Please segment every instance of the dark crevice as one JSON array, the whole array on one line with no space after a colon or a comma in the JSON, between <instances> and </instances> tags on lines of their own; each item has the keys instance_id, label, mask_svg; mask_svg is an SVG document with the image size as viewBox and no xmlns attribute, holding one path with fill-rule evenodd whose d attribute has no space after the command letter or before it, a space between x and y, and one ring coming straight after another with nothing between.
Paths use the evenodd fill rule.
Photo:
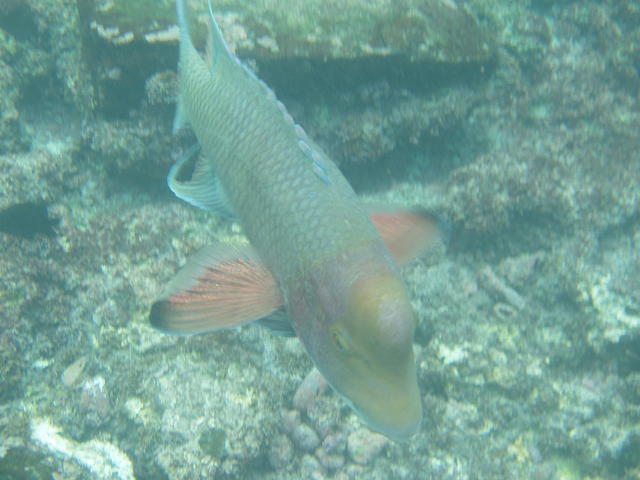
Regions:
<instances>
[{"instance_id":1,"label":"dark crevice","mask_svg":"<svg viewBox=\"0 0 640 480\"><path fill-rule=\"evenodd\" d=\"M425 62L412 62L400 55L378 58L346 59L326 60L297 58L257 62L259 67L258 76L274 89L276 95L298 100L326 103L333 97L338 97L338 102L341 94L378 81L386 81L397 89L404 89L416 93L429 93L441 88L459 85L469 85L488 77L494 66L471 63L457 66Z\"/></svg>"},{"instance_id":2,"label":"dark crevice","mask_svg":"<svg viewBox=\"0 0 640 480\"><path fill-rule=\"evenodd\" d=\"M28 6L17 6L17 7L10 9L8 14L0 17L0 29L4 30L15 38L16 40L24 42L33 40L33 38L38 36L38 29L32 12L30 11Z\"/></svg>"},{"instance_id":3,"label":"dark crevice","mask_svg":"<svg viewBox=\"0 0 640 480\"><path fill-rule=\"evenodd\" d=\"M140 48L139 44L135 42L129 45L115 47L93 39L94 43L91 48L93 55L92 62L100 67L102 73L97 74L97 82L103 98L101 108L104 115L110 119L128 119L131 112L141 107L145 98L145 83L150 76L159 71L174 70L177 63L177 48L168 48L163 45ZM112 71L114 76L111 80L107 72Z\"/></svg>"},{"instance_id":4,"label":"dark crevice","mask_svg":"<svg viewBox=\"0 0 640 480\"><path fill-rule=\"evenodd\" d=\"M358 194L369 194L390 189L396 183L408 180L423 184L445 179L450 172L457 166L456 162L448 159L456 157L456 152L450 147L456 143L451 140L460 134L453 127L437 136L424 136L418 144L399 145L391 152L380 157L377 161L357 162L346 162L338 166Z\"/></svg>"},{"instance_id":5,"label":"dark crevice","mask_svg":"<svg viewBox=\"0 0 640 480\"><path fill-rule=\"evenodd\" d=\"M463 225L452 223L451 242L448 246L448 252L453 253L466 252L482 258L487 263L498 263L507 257L519 255L536 250L551 251L554 245L558 244L563 236L571 236L573 232L570 227L563 226L558 219L549 214L535 211L527 211L511 215L508 223L490 232L483 232L465 229Z\"/></svg>"},{"instance_id":6,"label":"dark crevice","mask_svg":"<svg viewBox=\"0 0 640 480\"><path fill-rule=\"evenodd\" d=\"M614 367L617 373L622 377L626 377L631 374L635 374L640 372L640 337L634 337L630 338L625 338L618 342L608 347L606 351L606 358Z\"/></svg>"}]
</instances>

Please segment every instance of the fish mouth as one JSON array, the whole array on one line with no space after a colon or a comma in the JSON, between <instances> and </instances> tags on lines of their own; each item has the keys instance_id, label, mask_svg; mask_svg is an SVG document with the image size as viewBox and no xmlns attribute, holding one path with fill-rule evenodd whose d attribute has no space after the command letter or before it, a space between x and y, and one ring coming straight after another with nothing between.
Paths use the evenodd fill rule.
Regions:
<instances>
[{"instance_id":1,"label":"fish mouth","mask_svg":"<svg viewBox=\"0 0 640 480\"><path fill-rule=\"evenodd\" d=\"M423 414L421 405L419 403L415 412L398 422L382 421L378 418L374 418L360 408L356 407L352 401L347 400L347 402L352 409L369 428L377 432L382 434L392 440L398 442L403 442L408 440L419 431L421 427Z\"/></svg>"},{"instance_id":2,"label":"fish mouth","mask_svg":"<svg viewBox=\"0 0 640 480\"><path fill-rule=\"evenodd\" d=\"M384 435L390 439L397 442L403 442L408 440L420 430L422 419L422 415L420 414L419 418L410 423L402 425L390 424L385 424L373 421L369 421L365 420L368 426L372 429Z\"/></svg>"},{"instance_id":3,"label":"fish mouth","mask_svg":"<svg viewBox=\"0 0 640 480\"><path fill-rule=\"evenodd\" d=\"M403 442L407 441L419 431L420 429L421 422L416 422L415 424L403 427L396 427L396 426L387 428L384 430L379 431L392 440L398 442Z\"/></svg>"}]
</instances>

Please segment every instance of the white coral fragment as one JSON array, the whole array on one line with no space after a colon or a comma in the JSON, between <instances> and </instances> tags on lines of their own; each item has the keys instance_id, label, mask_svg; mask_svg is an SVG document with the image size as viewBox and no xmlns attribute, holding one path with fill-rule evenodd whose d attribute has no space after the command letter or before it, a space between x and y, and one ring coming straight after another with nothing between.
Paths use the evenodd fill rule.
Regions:
<instances>
[{"instance_id":1,"label":"white coral fragment","mask_svg":"<svg viewBox=\"0 0 640 480\"><path fill-rule=\"evenodd\" d=\"M64 437L60 433L60 429L51 423L49 419L37 419L32 422L32 440L65 459L72 460L89 470L98 479L110 480L114 479L125 480L135 480L132 463L126 454L112 444L97 440L80 443Z\"/></svg>"},{"instance_id":2,"label":"white coral fragment","mask_svg":"<svg viewBox=\"0 0 640 480\"><path fill-rule=\"evenodd\" d=\"M610 287L611 275L605 275L598 278L592 284L587 286L583 286L582 296L590 301L591 305L596 311L604 329L603 335L606 340L613 343L619 342L621 338L640 328L640 317L627 312L625 305L625 299Z\"/></svg>"}]
</instances>

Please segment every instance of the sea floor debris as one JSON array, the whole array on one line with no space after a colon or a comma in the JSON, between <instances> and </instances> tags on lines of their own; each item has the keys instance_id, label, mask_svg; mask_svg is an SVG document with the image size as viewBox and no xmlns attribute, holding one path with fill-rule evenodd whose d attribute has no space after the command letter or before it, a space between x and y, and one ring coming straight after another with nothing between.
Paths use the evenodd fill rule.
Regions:
<instances>
[{"instance_id":1,"label":"sea floor debris","mask_svg":"<svg viewBox=\"0 0 640 480\"><path fill-rule=\"evenodd\" d=\"M32 424L31 439L51 452L65 459L76 462L88 470L96 479L105 480L135 480L132 463L126 454L113 444L99 440L92 440L85 442L76 442L62 435L60 428L52 424L49 419L35 419Z\"/></svg>"}]
</instances>

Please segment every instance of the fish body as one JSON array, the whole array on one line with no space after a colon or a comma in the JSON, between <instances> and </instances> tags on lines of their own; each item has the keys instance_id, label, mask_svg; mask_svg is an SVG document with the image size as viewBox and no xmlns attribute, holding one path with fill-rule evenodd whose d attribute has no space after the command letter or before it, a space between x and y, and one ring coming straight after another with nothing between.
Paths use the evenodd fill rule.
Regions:
<instances>
[{"instance_id":1,"label":"fish body","mask_svg":"<svg viewBox=\"0 0 640 480\"><path fill-rule=\"evenodd\" d=\"M246 235L262 260L283 287L287 285L290 277L298 275L310 261L321 261L346 246L382 241L354 191L335 165L293 120L269 88L229 53L218 29L214 24L213 58L210 66L195 49L188 35L181 34L179 76L180 110L195 133L207 162L211 162L228 200ZM316 171L324 169L324 175L320 176Z\"/></svg>"},{"instance_id":2,"label":"fish body","mask_svg":"<svg viewBox=\"0 0 640 480\"><path fill-rule=\"evenodd\" d=\"M151 311L151 324L167 332L196 333L231 327L250 321L269 321L269 315L280 310L287 318L273 320L286 330L292 327L319 371L370 427L396 440L407 439L419 429L422 412L412 345L416 320L392 253L349 183L325 153L305 134L270 90L230 52L211 13L211 54L206 61L196 50L189 36L183 0L176 0L180 30L179 95L176 129L188 121L202 148L202 158L191 181L180 183L176 174L170 174L169 185L181 197L200 207L229 211L240 222L252 248L248 252L236 252L217 246L199 255L178 275Z\"/></svg>"}]
</instances>

